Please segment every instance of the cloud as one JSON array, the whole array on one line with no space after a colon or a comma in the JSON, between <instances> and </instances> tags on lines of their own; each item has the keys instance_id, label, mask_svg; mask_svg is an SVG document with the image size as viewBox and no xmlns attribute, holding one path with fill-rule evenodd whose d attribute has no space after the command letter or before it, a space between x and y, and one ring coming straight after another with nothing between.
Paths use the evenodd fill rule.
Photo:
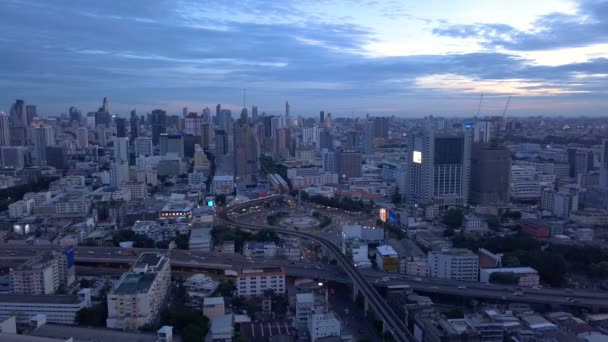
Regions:
<instances>
[{"instance_id":1,"label":"cloud","mask_svg":"<svg viewBox=\"0 0 608 342\"><path fill-rule=\"evenodd\" d=\"M443 25L432 30L437 35L458 38L474 38L479 40L482 45L488 48L502 48L515 51L547 50L572 47L581 47L596 44L608 43L608 0L587 0L580 3L576 14L553 13L539 17L532 25L533 29L528 31L518 30L511 26L503 24L493 24L481 23L465 25Z\"/></svg>"}]
</instances>

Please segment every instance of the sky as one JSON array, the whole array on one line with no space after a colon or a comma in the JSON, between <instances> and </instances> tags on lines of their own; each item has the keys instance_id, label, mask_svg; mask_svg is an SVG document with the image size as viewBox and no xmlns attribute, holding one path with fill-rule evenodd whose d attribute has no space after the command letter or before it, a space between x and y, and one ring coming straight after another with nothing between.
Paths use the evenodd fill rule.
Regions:
<instances>
[{"instance_id":1,"label":"sky","mask_svg":"<svg viewBox=\"0 0 608 342\"><path fill-rule=\"evenodd\" d=\"M323 110L336 116L393 115L400 117L447 116L502 115L509 95L511 99L506 116L542 115L549 116L600 116L608 114L608 0L571 1L561 0L442 0L413 1L405 0L235 0L213 1L173 0L86 1L78 0L1 0L0 7L0 110L8 111L15 99L24 99L27 104L36 104L41 115L57 115L76 105L84 112L95 111L101 104L103 97L108 97L112 113L125 116L132 108L142 113L158 108L180 114L184 106L196 113L220 103L227 108L257 105L261 113L282 114L288 100L293 114L311 116Z\"/></svg>"}]
</instances>

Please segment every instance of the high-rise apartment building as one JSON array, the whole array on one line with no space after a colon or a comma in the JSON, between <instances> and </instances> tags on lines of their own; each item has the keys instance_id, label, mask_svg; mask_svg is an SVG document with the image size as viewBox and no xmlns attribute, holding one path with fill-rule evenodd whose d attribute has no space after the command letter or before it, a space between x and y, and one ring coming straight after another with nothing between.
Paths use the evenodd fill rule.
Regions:
<instances>
[{"instance_id":1,"label":"high-rise apartment building","mask_svg":"<svg viewBox=\"0 0 608 342\"><path fill-rule=\"evenodd\" d=\"M130 135L131 141L139 136L139 118L136 113L136 109L133 109L130 114Z\"/></svg>"},{"instance_id":2,"label":"high-rise apartment building","mask_svg":"<svg viewBox=\"0 0 608 342\"><path fill-rule=\"evenodd\" d=\"M152 133L152 140L154 145L158 145L160 140L160 135L166 132L167 120L167 116L165 111L158 109L152 111L150 115L150 121Z\"/></svg>"},{"instance_id":3,"label":"high-rise apartment building","mask_svg":"<svg viewBox=\"0 0 608 342\"><path fill-rule=\"evenodd\" d=\"M7 168L24 169L25 165L26 147L20 146L0 146L0 166Z\"/></svg>"},{"instance_id":4,"label":"high-rise apartment building","mask_svg":"<svg viewBox=\"0 0 608 342\"><path fill-rule=\"evenodd\" d=\"M191 112L186 115L184 120L185 128L185 133L187 134L191 134L197 136L198 136L200 131L200 127L203 121L201 116L200 116L196 113Z\"/></svg>"},{"instance_id":5,"label":"high-rise apartment building","mask_svg":"<svg viewBox=\"0 0 608 342\"><path fill-rule=\"evenodd\" d=\"M11 106L10 115L10 121L11 135L10 133L11 142L10 144L14 146L26 146L29 142L29 136L28 131L29 123L27 119L27 115L25 106L25 102L22 100L18 100Z\"/></svg>"},{"instance_id":6,"label":"high-rise apartment building","mask_svg":"<svg viewBox=\"0 0 608 342\"><path fill-rule=\"evenodd\" d=\"M173 153L182 158L184 157L184 137L180 134L170 134L164 133L160 135L159 146L160 144L160 155L166 155L170 153Z\"/></svg>"},{"instance_id":7,"label":"high-rise apartment building","mask_svg":"<svg viewBox=\"0 0 608 342\"><path fill-rule=\"evenodd\" d=\"M116 128L116 136L119 137L127 137L127 122L126 118L124 118L116 117L114 120Z\"/></svg>"},{"instance_id":8,"label":"high-rise apartment building","mask_svg":"<svg viewBox=\"0 0 608 342\"><path fill-rule=\"evenodd\" d=\"M283 294L286 292L285 279L285 270L281 267L259 267L255 268L244 268L239 271L236 284L238 296L262 296L266 290L273 290L275 294Z\"/></svg>"},{"instance_id":9,"label":"high-rise apartment building","mask_svg":"<svg viewBox=\"0 0 608 342\"><path fill-rule=\"evenodd\" d=\"M340 182L345 182L354 177L361 177L362 173L362 153L355 151L339 151L337 154L338 174Z\"/></svg>"},{"instance_id":10,"label":"high-rise apartment building","mask_svg":"<svg viewBox=\"0 0 608 342\"><path fill-rule=\"evenodd\" d=\"M389 135L388 137L390 118L388 117L374 117L373 120L374 137L377 138L382 138L386 140L388 140Z\"/></svg>"},{"instance_id":11,"label":"high-rise apartment building","mask_svg":"<svg viewBox=\"0 0 608 342\"><path fill-rule=\"evenodd\" d=\"M604 139L603 138L601 147L600 164L600 179L599 183L601 187L606 188L608 188L608 139Z\"/></svg>"},{"instance_id":12,"label":"high-rise apartment building","mask_svg":"<svg viewBox=\"0 0 608 342\"><path fill-rule=\"evenodd\" d=\"M129 181L129 165L127 161L115 161L111 163L110 170L110 186L119 186L123 183Z\"/></svg>"},{"instance_id":13,"label":"high-rise apartment building","mask_svg":"<svg viewBox=\"0 0 608 342\"><path fill-rule=\"evenodd\" d=\"M5 112L0 111L0 146L7 146L11 144L10 135L10 120L9 116L4 113Z\"/></svg>"},{"instance_id":14,"label":"high-rise apartment building","mask_svg":"<svg viewBox=\"0 0 608 342\"><path fill-rule=\"evenodd\" d=\"M129 147L128 138L124 137L118 137L114 139L114 148L113 152L114 160L117 161L124 161L128 163L129 159Z\"/></svg>"},{"instance_id":15,"label":"high-rise apartment building","mask_svg":"<svg viewBox=\"0 0 608 342\"><path fill-rule=\"evenodd\" d=\"M34 146L34 154L37 166L46 166L47 157L46 152L46 146L55 146L55 140L53 128L46 125L40 125L40 126L32 128L32 139Z\"/></svg>"},{"instance_id":16,"label":"high-rise apartment building","mask_svg":"<svg viewBox=\"0 0 608 342\"><path fill-rule=\"evenodd\" d=\"M568 150L568 161L570 172L570 177L577 177L580 175L585 175L589 173L593 168L594 158L593 151L589 149L579 148L572 148Z\"/></svg>"},{"instance_id":17,"label":"high-rise apartment building","mask_svg":"<svg viewBox=\"0 0 608 342\"><path fill-rule=\"evenodd\" d=\"M70 285L75 280L74 263L74 253L73 248L69 248L62 252L48 250L36 255L17 267L11 269L10 274L10 285L12 294L27 295L47 295L52 294L62 286Z\"/></svg>"},{"instance_id":18,"label":"high-rise apartment building","mask_svg":"<svg viewBox=\"0 0 608 342\"><path fill-rule=\"evenodd\" d=\"M433 277L445 279L469 281L478 281L478 256L469 250L467 249L448 249L450 250L436 251L430 251L428 254L428 262L430 269L430 276Z\"/></svg>"},{"instance_id":19,"label":"high-rise apartment building","mask_svg":"<svg viewBox=\"0 0 608 342\"><path fill-rule=\"evenodd\" d=\"M290 133L289 128L285 127L281 127L276 130L274 137L274 147L273 149L275 158L281 159L285 160L290 158L290 151L289 147L290 141Z\"/></svg>"},{"instance_id":20,"label":"high-rise apartment building","mask_svg":"<svg viewBox=\"0 0 608 342\"><path fill-rule=\"evenodd\" d=\"M467 204L469 196L471 149L471 130L456 133L452 132L436 132L431 129L423 132L410 134L408 148L408 155L406 159L407 167L407 197L408 202L420 204L429 204L434 203L447 206L452 205L461 206Z\"/></svg>"},{"instance_id":21,"label":"high-rise apartment building","mask_svg":"<svg viewBox=\"0 0 608 342\"><path fill-rule=\"evenodd\" d=\"M474 143L472 149L471 161L470 200L472 204L485 205L508 204L510 200L511 155L509 150L501 146L495 144L483 143Z\"/></svg>"},{"instance_id":22,"label":"high-rise apartment building","mask_svg":"<svg viewBox=\"0 0 608 342\"><path fill-rule=\"evenodd\" d=\"M203 122L200 126L200 144L203 149L208 149L210 145L212 132L210 124L207 122Z\"/></svg>"},{"instance_id":23,"label":"high-rise apartment building","mask_svg":"<svg viewBox=\"0 0 608 342\"><path fill-rule=\"evenodd\" d=\"M135 152L136 156L152 156L154 151L153 146L152 139L147 137L139 137L134 140Z\"/></svg>"},{"instance_id":24,"label":"high-rise apartment building","mask_svg":"<svg viewBox=\"0 0 608 342\"><path fill-rule=\"evenodd\" d=\"M234 124L234 175L236 183L253 183L260 167L260 143L257 133L257 126L250 126L248 123L247 116L244 114L239 122Z\"/></svg>"},{"instance_id":25,"label":"high-rise apartment building","mask_svg":"<svg viewBox=\"0 0 608 342\"><path fill-rule=\"evenodd\" d=\"M164 255L153 253L143 253L129 272L125 273L120 279L118 284L107 296L108 316L106 322L106 328L128 330L135 330L156 320L166 300L171 281L171 274L169 258Z\"/></svg>"},{"instance_id":26,"label":"high-rise apartment building","mask_svg":"<svg viewBox=\"0 0 608 342\"><path fill-rule=\"evenodd\" d=\"M78 127L76 131L77 141L77 147L81 149L89 147L88 146L89 140L88 133L88 129L85 127Z\"/></svg>"}]
</instances>

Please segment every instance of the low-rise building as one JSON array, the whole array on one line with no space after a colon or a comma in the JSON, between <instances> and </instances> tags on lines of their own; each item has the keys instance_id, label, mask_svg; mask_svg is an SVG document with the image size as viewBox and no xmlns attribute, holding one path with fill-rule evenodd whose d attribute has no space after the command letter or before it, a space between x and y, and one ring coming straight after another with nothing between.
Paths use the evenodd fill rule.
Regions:
<instances>
[{"instance_id":1,"label":"low-rise building","mask_svg":"<svg viewBox=\"0 0 608 342\"><path fill-rule=\"evenodd\" d=\"M83 289L76 295L0 295L0 319L4 319L11 316L16 316L17 323L22 324L29 323L32 316L39 314L45 315L47 322L61 324L76 324L75 320L76 314L80 309L91 306L91 298L90 289Z\"/></svg>"},{"instance_id":2,"label":"low-rise building","mask_svg":"<svg viewBox=\"0 0 608 342\"><path fill-rule=\"evenodd\" d=\"M308 332L310 341L315 342L324 338L335 336L339 337L341 333L341 321L337 318L333 312L325 312L322 310L314 310L314 309L310 312L307 324L308 324Z\"/></svg>"},{"instance_id":3,"label":"low-rise building","mask_svg":"<svg viewBox=\"0 0 608 342\"><path fill-rule=\"evenodd\" d=\"M108 315L106 326L113 329L134 330L155 320L167 296L171 277L169 260L167 256L154 253L143 253L130 271L124 274L120 279L118 284L107 296Z\"/></svg>"},{"instance_id":4,"label":"low-rise building","mask_svg":"<svg viewBox=\"0 0 608 342\"><path fill-rule=\"evenodd\" d=\"M572 211L570 214L569 219L573 222L579 225L586 226L608 226L608 211L604 210L587 208L583 210Z\"/></svg>"},{"instance_id":5,"label":"low-rise building","mask_svg":"<svg viewBox=\"0 0 608 342\"><path fill-rule=\"evenodd\" d=\"M217 317L225 315L225 306L223 297L206 297L203 301L203 314L211 320Z\"/></svg>"},{"instance_id":6,"label":"low-rise building","mask_svg":"<svg viewBox=\"0 0 608 342\"><path fill-rule=\"evenodd\" d=\"M411 276L426 277L430 276L430 269L429 265L427 261L412 261L406 263L406 274Z\"/></svg>"},{"instance_id":7,"label":"low-rise building","mask_svg":"<svg viewBox=\"0 0 608 342\"><path fill-rule=\"evenodd\" d=\"M549 225L545 222L541 220L533 219L523 219L518 222L522 231L534 237L539 238L549 238L551 235L551 229Z\"/></svg>"},{"instance_id":8,"label":"low-rise building","mask_svg":"<svg viewBox=\"0 0 608 342\"><path fill-rule=\"evenodd\" d=\"M517 285L524 287L535 287L539 285L540 278L537 271L530 267L511 267L509 268L486 268L480 269L480 282L482 282L490 284L491 282L492 274L497 273L503 273L512 274L518 278Z\"/></svg>"},{"instance_id":9,"label":"low-rise building","mask_svg":"<svg viewBox=\"0 0 608 342\"><path fill-rule=\"evenodd\" d=\"M286 290L285 283L285 270L281 267L261 267L257 268L243 268L238 272L236 285L238 296L262 296L266 290L272 290L277 294L284 294Z\"/></svg>"},{"instance_id":10,"label":"low-rise building","mask_svg":"<svg viewBox=\"0 0 608 342\"><path fill-rule=\"evenodd\" d=\"M594 237L594 230L590 228L580 228L575 230L575 236L577 240L582 241L593 241Z\"/></svg>"},{"instance_id":11,"label":"low-rise building","mask_svg":"<svg viewBox=\"0 0 608 342\"><path fill-rule=\"evenodd\" d=\"M485 234L488 230L488 225L486 221L482 218L476 215L472 214L468 214L464 216L463 226L464 232L466 233Z\"/></svg>"},{"instance_id":12,"label":"low-rise building","mask_svg":"<svg viewBox=\"0 0 608 342\"><path fill-rule=\"evenodd\" d=\"M143 182L127 182L122 185L122 187L129 190L131 195L131 198L136 199L144 199L148 197L148 185Z\"/></svg>"},{"instance_id":13,"label":"low-rise building","mask_svg":"<svg viewBox=\"0 0 608 342\"><path fill-rule=\"evenodd\" d=\"M478 281L478 257L468 249L455 249L439 251L432 251L428 253L428 262L430 269L430 276L439 278L457 280L474 281Z\"/></svg>"},{"instance_id":14,"label":"low-rise building","mask_svg":"<svg viewBox=\"0 0 608 342\"><path fill-rule=\"evenodd\" d=\"M34 202L33 198L28 200L22 200L14 202L8 205L9 218L22 218L28 216L32 214L32 210L34 206Z\"/></svg>"},{"instance_id":15,"label":"low-rise building","mask_svg":"<svg viewBox=\"0 0 608 342\"><path fill-rule=\"evenodd\" d=\"M387 245L383 245L376 248L376 263L379 270L390 272L399 272L399 259L397 254L391 246Z\"/></svg>"},{"instance_id":16,"label":"low-rise building","mask_svg":"<svg viewBox=\"0 0 608 342\"><path fill-rule=\"evenodd\" d=\"M192 228L189 239L189 249L193 251L204 252L210 252L212 244L211 241L211 228Z\"/></svg>"},{"instance_id":17,"label":"low-rise building","mask_svg":"<svg viewBox=\"0 0 608 342\"><path fill-rule=\"evenodd\" d=\"M212 192L217 195L222 194L230 194L234 192L235 185L234 181L234 177L230 175L217 175L219 176L214 176L212 184Z\"/></svg>"},{"instance_id":18,"label":"low-rise building","mask_svg":"<svg viewBox=\"0 0 608 342\"><path fill-rule=\"evenodd\" d=\"M243 254L247 257L267 257L265 258L275 257L277 254L277 245L273 242L257 242L249 241L244 244L243 250Z\"/></svg>"},{"instance_id":19,"label":"low-rise building","mask_svg":"<svg viewBox=\"0 0 608 342\"><path fill-rule=\"evenodd\" d=\"M171 201L162 208L160 212L160 217L164 219L171 219L190 218L192 215L194 203L187 201L183 201Z\"/></svg>"},{"instance_id":20,"label":"low-rise building","mask_svg":"<svg viewBox=\"0 0 608 342\"><path fill-rule=\"evenodd\" d=\"M233 317L230 313L230 315L224 315L216 317L211 320L211 327L209 333L211 342L231 342L234 336Z\"/></svg>"}]
</instances>

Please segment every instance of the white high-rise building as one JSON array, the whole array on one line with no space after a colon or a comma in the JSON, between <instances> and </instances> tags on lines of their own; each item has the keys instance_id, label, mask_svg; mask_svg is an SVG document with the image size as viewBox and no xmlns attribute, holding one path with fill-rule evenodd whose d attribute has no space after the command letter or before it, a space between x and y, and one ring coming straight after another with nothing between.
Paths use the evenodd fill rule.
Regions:
<instances>
[{"instance_id":1,"label":"white high-rise building","mask_svg":"<svg viewBox=\"0 0 608 342\"><path fill-rule=\"evenodd\" d=\"M115 161L111 163L110 174L110 186L120 186L124 182L128 181L129 177L129 166L128 162L124 161Z\"/></svg>"},{"instance_id":2,"label":"white high-rise building","mask_svg":"<svg viewBox=\"0 0 608 342\"><path fill-rule=\"evenodd\" d=\"M128 143L128 138L124 137L116 137L114 140L114 157L115 161L124 161L128 163L129 158Z\"/></svg>"},{"instance_id":3,"label":"white high-rise building","mask_svg":"<svg viewBox=\"0 0 608 342\"><path fill-rule=\"evenodd\" d=\"M494 138L493 134L494 126L494 122L489 119L478 119L474 125L474 142L486 142L484 143L490 142Z\"/></svg>"},{"instance_id":4,"label":"white high-rise building","mask_svg":"<svg viewBox=\"0 0 608 342\"><path fill-rule=\"evenodd\" d=\"M118 284L107 296L108 316L106 322L106 326L111 329L136 330L142 326L155 321L166 299L171 281L171 274L169 258L163 255L154 253L143 253L129 272L123 274Z\"/></svg>"},{"instance_id":5,"label":"white high-rise building","mask_svg":"<svg viewBox=\"0 0 608 342\"><path fill-rule=\"evenodd\" d=\"M469 250L467 249L448 249L450 250L438 251L433 251L429 252L427 257L430 270L430 276L433 277L445 279L472 281L478 281L478 256Z\"/></svg>"},{"instance_id":6,"label":"white high-rise building","mask_svg":"<svg viewBox=\"0 0 608 342\"><path fill-rule=\"evenodd\" d=\"M454 133L450 132L435 132L431 130L416 134L411 134L409 138L409 151L406 159L407 171L407 198L411 203L422 204L437 204L447 206L451 205L462 206L467 204L469 195L471 148L471 131L468 129L463 132Z\"/></svg>"},{"instance_id":7,"label":"white high-rise building","mask_svg":"<svg viewBox=\"0 0 608 342\"><path fill-rule=\"evenodd\" d=\"M87 148L89 140L88 135L88 129L85 127L79 127L76 132L77 136L77 147L80 148Z\"/></svg>"},{"instance_id":8,"label":"white high-rise building","mask_svg":"<svg viewBox=\"0 0 608 342\"><path fill-rule=\"evenodd\" d=\"M9 116L4 113L5 112L0 111L0 146L6 146L10 145L10 129Z\"/></svg>"},{"instance_id":9,"label":"white high-rise building","mask_svg":"<svg viewBox=\"0 0 608 342\"><path fill-rule=\"evenodd\" d=\"M152 138L143 137L139 137L135 139L135 150L136 156L152 156L153 154L153 145Z\"/></svg>"}]
</instances>

